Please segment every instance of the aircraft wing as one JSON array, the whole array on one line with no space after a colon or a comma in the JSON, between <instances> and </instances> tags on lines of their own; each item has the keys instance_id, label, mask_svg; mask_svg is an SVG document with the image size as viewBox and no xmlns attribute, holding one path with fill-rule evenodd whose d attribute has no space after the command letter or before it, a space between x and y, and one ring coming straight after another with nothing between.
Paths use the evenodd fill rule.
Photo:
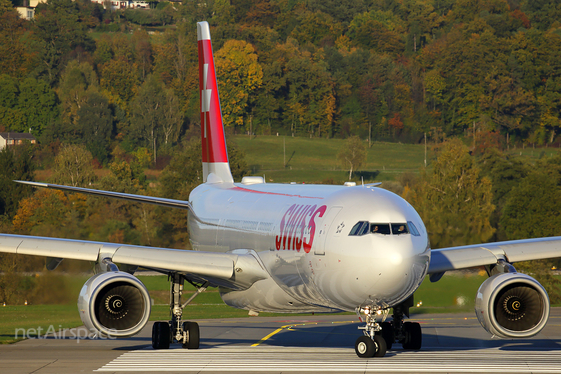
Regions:
<instances>
[{"instance_id":1,"label":"aircraft wing","mask_svg":"<svg viewBox=\"0 0 561 374\"><path fill-rule=\"evenodd\" d=\"M499 242L438 249L431 251L431 262L429 268L428 273L433 274L442 273L447 271L487 265L496 264L498 260L503 259L510 263L530 260L534 260L561 257L561 237L551 237L547 238L539 238Z\"/></svg>"},{"instance_id":2,"label":"aircraft wing","mask_svg":"<svg viewBox=\"0 0 561 374\"><path fill-rule=\"evenodd\" d=\"M192 279L207 280L213 285L219 285L237 289L245 289L258 280L268 278L268 274L264 269L259 260L249 250L241 254L205 252L129 245L110 243L18 235L0 234L0 252L44 256L57 260L66 259L73 259L89 261L100 261L108 257L112 262L155 269L164 271L169 270L183 273Z\"/></svg>"}]
</instances>

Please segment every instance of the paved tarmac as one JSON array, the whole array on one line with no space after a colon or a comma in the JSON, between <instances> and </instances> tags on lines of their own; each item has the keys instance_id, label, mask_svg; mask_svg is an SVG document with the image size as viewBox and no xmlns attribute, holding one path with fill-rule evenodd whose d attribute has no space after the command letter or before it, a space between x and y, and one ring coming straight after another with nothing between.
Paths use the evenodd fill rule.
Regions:
<instances>
[{"instance_id":1,"label":"paved tarmac","mask_svg":"<svg viewBox=\"0 0 561 374\"><path fill-rule=\"evenodd\" d=\"M524 340L502 340L490 337L480 326L474 314L429 314L412 316L411 320L421 322L423 330L423 347L421 351L403 351L398 344L382 358L359 359L354 352L354 342L361 333L357 319L354 315L318 315L303 317L256 317L241 319L200 320L201 346L199 350L185 350L176 344L168 350L152 350L151 345L151 322L137 337L114 340L90 339L75 339L87 335L84 329L65 330L58 335L40 339L30 339L9 345L0 345L0 373L32 373L36 374L67 373L184 372L237 372L268 373L323 372L454 373L494 372L499 373L561 373L561 308L552 308L550 322L537 337Z\"/></svg>"}]
</instances>

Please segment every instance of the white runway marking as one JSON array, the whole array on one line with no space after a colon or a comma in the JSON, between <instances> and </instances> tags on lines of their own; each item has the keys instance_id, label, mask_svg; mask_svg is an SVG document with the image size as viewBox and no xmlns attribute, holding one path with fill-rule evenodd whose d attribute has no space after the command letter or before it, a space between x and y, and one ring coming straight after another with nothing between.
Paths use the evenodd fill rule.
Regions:
<instances>
[{"instance_id":1,"label":"white runway marking","mask_svg":"<svg viewBox=\"0 0 561 374\"><path fill-rule=\"evenodd\" d=\"M439 350L426 350L415 352L391 351L383 358L360 359L355 354L354 349L332 348L235 347L194 350L175 349L155 351L151 349L132 351L124 354L97 370L101 372L106 371L147 371L203 372L207 371L234 372L268 371L283 372L388 372L457 373L462 372L491 373L561 373L561 353L556 350L544 350L502 349L494 348L445 351Z\"/></svg>"}]
</instances>

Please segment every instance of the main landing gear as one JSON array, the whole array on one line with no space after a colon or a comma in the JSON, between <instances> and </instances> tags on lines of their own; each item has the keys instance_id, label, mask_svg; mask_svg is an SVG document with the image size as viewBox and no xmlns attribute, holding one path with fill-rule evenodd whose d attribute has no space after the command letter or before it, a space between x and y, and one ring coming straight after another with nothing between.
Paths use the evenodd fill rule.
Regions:
<instances>
[{"instance_id":1,"label":"main landing gear","mask_svg":"<svg viewBox=\"0 0 561 374\"><path fill-rule=\"evenodd\" d=\"M181 304L181 297L185 278L181 274L175 273L170 273L169 278L171 283L170 294L170 307L171 321L167 322L159 321L154 323L152 331L152 347L155 349L168 349L171 343L177 342L182 343L182 347L188 349L198 349L200 340L199 325L195 322L183 322L182 317L183 309L198 295L208 287L208 281L202 285L198 285L191 283L197 287L197 292L190 297L185 303Z\"/></svg>"},{"instance_id":2,"label":"main landing gear","mask_svg":"<svg viewBox=\"0 0 561 374\"><path fill-rule=\"evenodd\" d=\"M375 357L383 357L386 353L386 351L392 349L393 343L401 343L404 350L420 350L422 343L422 332L419 324L411 322L403 322L404 315L409 317L409 309L413 304L413 297L393 308L392 322L385 321L389 313L389 309L374 309L370 307L357 308L357 313L361 319L361 314L365 315L366 326L358 327L364 331L364 336L359 337L355 344L355 350L357 355L364 358Z\"/></svg>"}]
</instances>

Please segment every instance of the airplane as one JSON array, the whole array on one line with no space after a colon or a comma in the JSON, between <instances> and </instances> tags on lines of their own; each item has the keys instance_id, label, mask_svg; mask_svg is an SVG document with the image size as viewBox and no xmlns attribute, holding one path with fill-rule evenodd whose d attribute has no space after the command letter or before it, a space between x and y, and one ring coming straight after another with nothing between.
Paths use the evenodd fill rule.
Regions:
<instances>
[{"instance_id":1,"label":"airplane","mask_svg":"<svg viewBox=\"0 0 561 374\"><path fill-rule=\"evenodd\" d=\"M255 312L278 312L295 313L348 311L357 313L363 325L355 346L357 357L382 357L396 343L406 350L419 350L422 346L422 332L419 323L405 321L413 304L413 296L426 275L435 283L448 271L484 266L489 276L477 291L475 311L481 326L494 336L505 338L526 338L536 335L544 328L549 316L550 302L546 290L532 277L517 272L512 262L559 257L561 253L561 237L532 239L472 245L431 250L426 226L416 210L401 197L374 184L358 185L348 182L344 185L280 184L267 183L261 176L245 176L239 184L234 182L229 165L208 22L197 23L198 38L203 183L194 189L186 201L35 182L17 181L35 186L153 204L187 210L191 250L184 250L32 236L0 234L0 252L47 256L47 269L54 270L63 259L75 259L96 262L95 273L82 287L78 300L78 309L84 325L99 336L126 337L139 333L147 324L151 309L150 297L146 288L133 274L140 267L168 274L170 280L171 320L154 322L152 333L153 349L168 349L171 343L181 343L183 348L197 349L201 343L198 323L183 320L183 308L208 287L218 287L222 299L227 305ZM185 282L195 285L198 291L185 302L181 297Z\"/></svg>"}]
</instances>

